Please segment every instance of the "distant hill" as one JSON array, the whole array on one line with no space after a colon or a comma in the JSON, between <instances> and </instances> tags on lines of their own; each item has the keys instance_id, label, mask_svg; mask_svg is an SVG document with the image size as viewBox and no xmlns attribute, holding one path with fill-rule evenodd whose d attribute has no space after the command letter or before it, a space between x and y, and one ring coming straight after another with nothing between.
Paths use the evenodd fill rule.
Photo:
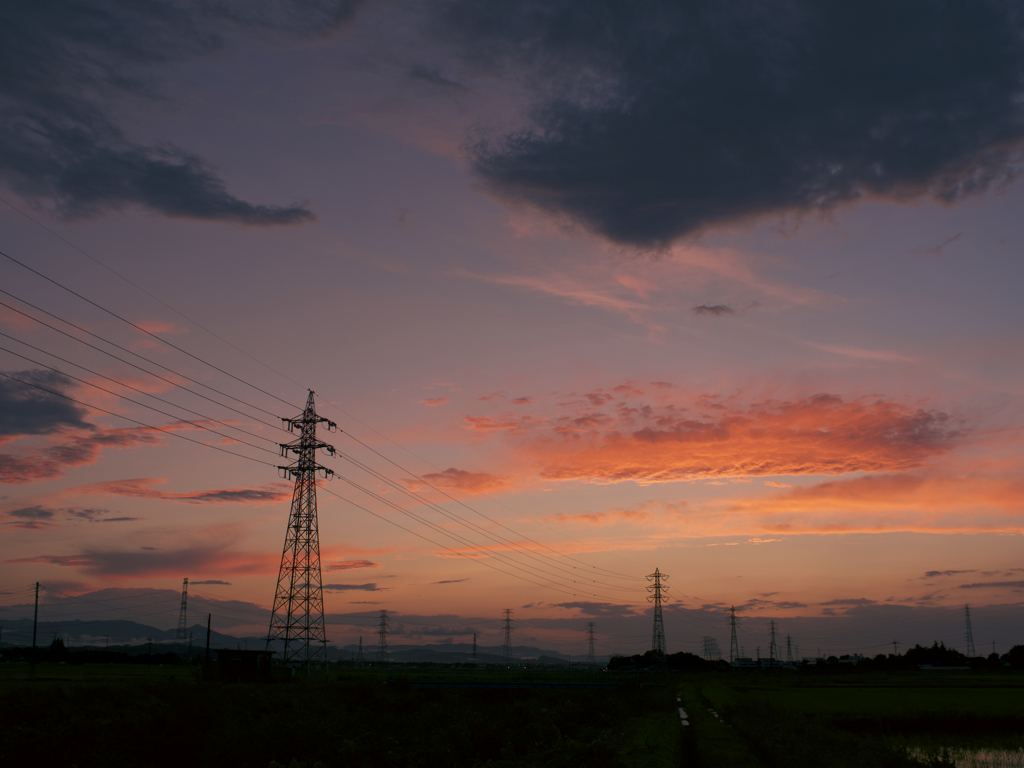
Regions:
<instances>
[{"instance_id":1,"label":"distant hill","mask_svg":"<svg viewBox=\"0 0 1024 768\"><path fill-rule=\"evenodd\" d=\"M175 643L175 631L159 629L132 621L120 620L99 620L93 621L70 620L66 621L39 622L37 630L37 644L41 647L49 646L53 639L59 637L71 648L86 646L118 648L144 652L149 643L159 644L162 650L185 650L185 644ZM443 643L431 645L388 644L389 660L425 663L458 663L467 661L472 653L472 645L465 643ZM0 646L29 646L32 642L32 619L8 619L3 621ZM517 659L529 659L546 664L568 664L571 657L560 652L529 646L513 646L513 656ZM237 637L212 630L210 648L241 647L251 650L264 648L265 637ZM478 646L477 660L482 663L500 663L503 659L503 649L499 646ZM328 645L328 657L332 660L355 659L359 645L349 644L341 647ZM193 648L205 648L206 625L196 624L190 627ZM363 646L364 660L371 661L376 657L376 643ZM572 662L582 661L582 656L573 656ZM598 658L602 663L607 660L606 656Z\"/></svg>"}]
</instances>

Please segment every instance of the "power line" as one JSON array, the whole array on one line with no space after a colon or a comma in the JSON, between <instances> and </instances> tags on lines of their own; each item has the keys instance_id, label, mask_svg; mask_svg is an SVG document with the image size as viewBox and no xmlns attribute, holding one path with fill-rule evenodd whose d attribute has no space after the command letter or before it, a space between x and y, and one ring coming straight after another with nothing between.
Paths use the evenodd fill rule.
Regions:
<instances>
[{"instance_id":1,"label":"power line","mask_svg":"<svg viewBox=\"0 0 1024 768\"><path fill-rule=\"evenodd\" d=\"M578 595L572 592L545 584L504 570L482 559L473 558L462 552L435 541L419 532L402 525L386 516L382 515L339 494L324 486L323 491L389 524L426 541L431 544L466 559L504 574L538 586L567 594ZM442 530L428 523L423 524L434 530Z\"/></svg>"},{"instance_id":2,"label":"power line","mask_svg":"<svg viewBox=\"0 0 1024 768\"><path fill-rule=\"evenodd\" d=\"M213 369L218 371L243 384L285 404L293 407L291 403L273 394L234 375L145 329L73 290L4 252L0 251L0 255L43 279L73 295L128 325L149 336L165 345L178 351Z\"/></svg>"},{"instance_id":3,"label":"power line","mask_svg":"<svg viewBox=\"0 0 1024 768\"><path fill-rule=\"evenodd\" d=\"M404 472L410 474L413 478L453 501L468 509L476 514L493 523L500 526L522 538L555 553L560 556L578 563L589 568L604 572L604 573L622 578L634 580L639 580L644 577L640 577L622 574L597 567L567 555L521 534L505 525L499 521L493 519L442 490L433 485L415 473L399 464L360 440L350 433L344 432L350 438L354 440L365 448L391 464ZM515 511L500 502L496 500L495 501L511 511ZM383 435L380 435L386 439L390 439ZM358 420L346 413L351 418ZM339 408L337 409L343 413L345 413ZM393 441L395 445L401 446ZM366 427L375 432L372 428Z\"/></svg>"},{"instance_id":4,"label":"power line","mask_svg":"<svg viewBox=\"0 0 1024 768\"><path fill-rule=\"evenodd\" d=\"M0 288L0 293L8 296L40 312L103 342L195 384L254 409L261 411L277 419L276 414L230 395L126 348L41 308ZM91 344L1 301L0 305L81 344L167 383L241 415L277 429L281 427L245 413L185 387L180 384L139 366Z\"/></svg>"},{"instance_id":5,"label":"power line","mask_svg":"<svg viewBox=\"0 0 1024 768\"><path fill-rule=\"evenodd\" d=\"M208 444L177 433L147 424L125 416L76 399L53 390L17 378L8 374L0 372L0 376L40 390L78 404L130 422L142 427L177 437L204 447L216 450L267 466L276 467L276 465L231 451L216 445Z\"/></svg>"},{"instance_id":6,"label":"power line","mask_svg":"<svg viewBox=\"0 0 1024 768\"><path fill-rule=\"evenodd\" d=\"M210 432L226 439L252 447L258 450L276 455L276 452L218 431L197 423L166 412L140 402L64 372L58 369L24 356L0 346L0 351L6 352L34 364L58 373L68 378L112 395L178 421Z\"/></svg>"},{"instance_id":7,"label":"power line","mask_svg":"<svg viewBox=\"0 0 1024 768\"><path fill-rule=\"evenodd\" d=\"M10 339L29 348L94 375L173 407L179 408L207 420L265 441L278 445L277 441L242 428L219 420L199 412L165 399L129 384L93 370L48 351L0 331L0 336ZM34 363L38 365L44 365L41 363Z\"/></svg>"},{"instance_id":8,"label":"power line","mask_svg":"<svg viewBox=\"0 0 1024 768\"><path fill-rule=\"evenodd\" d=\"M147 330L141 326L131 321L119 314L109 309L95 301L72 289L58 281L50 277L28 265L16 258L7 253L0 251L0 255L1 255L13 263L34 274L39 277L69 293L102 311L120 321L147 335L165 345L166 346L176 350L201 363L223 374L228 376L233 379L248 386L253 389L273 398L278 400L283 403L287 403L288 402L279 397L258 386L227 371L211 363L179 346L174 344L151 332ZM85 330L74 324L64 320L61 318L56 318L64 322L65 322L83 332L88 333L96 337L97 338L101 338L104 342L123 350L123 351L127 352L147 361L148 362L153 365L156 365L177 375L180 375L194 383L198 384L219 393L224 396L237 400L237 401L255 409L260 410L269 415L275 415L271 413L271 412L249 403L222 392L211 387L181 374L169 368L149 359L128 350L105 339L103 339L97 335ZM458 500L446 493L435 487L431 484L422 479L417 476L417 479L424 483L438 492L464 506L493 524L499 525L505 528L511 532L516 534L518 536L522 536L519 534L507 526L490 518L482 513L478 511ZM548 549L554 552L559 555L580 563L582 565L589 565L580 561L575 558L572 558L554 550L553 549L533 540L528 537L522 537L541 547ZM18 300L21 301L29 306L31 306L38 311L44 312L46 314L55 317L57 317L51 313L45 311L40 308L35 306L28 302L26 302L18 297L8 293L4 292L7 295L9 295ZM610 571L606 571L606 569L599 569L595 566L589 566L589 568L596 570L600 570L619 577L628 578L635 578L621 574L616 574ZM145 407L149 408L158 412L164 413L158 409L152 408L152 406L147 406L143 404L133 400L130 398L126 398L122 395L115 395L121 397L129 401ZM246 441L240 440L223 435L219 433L214 430L208 430L213 432L229 439L235 440L237 442L245 443L253 447L251 443L247 443ZM79 250L85 255L103 266L112 272L115 272L105 265L100 262L89 255L80 249ZM479 528L475 528L478 532L483 534L494 540L493 536ZM472 527L470 523L462 518L458 518L458 516L454 516L458 519L465 525L468 527ZM448 516L452 518L453 514L445 512L435 505L433 505L435 509L437 509ZM504 540L506 543L512 546L517 546L517 545L505 539ZM527 556L537 559L532 553L526 552ZM614 587L613 585L606 584L604 585L609 587L613 589L619 589L618 587ZM122 278L140 290L143 290L137 286L136 286L125 278ZM370 448L373 452L380 456L384 458L382 454ZM43 323L43 324L56 330L59 332L64 333L58 329L52 327L47 324ZM145 369L139 369L144 371L150 375L156 375L149 371L145 371ZM599 582L595 579L589 580L593 583L602 583L604 582ZM104 391L106 391L111 394L117 394L115 393L110 393L109 390L105 390L101 387L96 387ZM398 466L405 471L409 471L403 468L395 462L391 462ZM131 419L127 419L127 417L121 417L126 419L135 423L139 423ZM349 414L346 413L349 417L359 421L359 420ZM199 441L190 441L192 442L196 442L203 445L208 445L204 443L199 443ZM74 339L81 343L86 343L79 339ZM156 298L152 296L152 295L145 291L142 292L146 293L152 297L150 298ZM370 447L367 446L360 441L356 440L368 448ZM70 336L70 338L76 338L65 333L64 335ZM35 318L31 318L38 322L42 322ZM559 569L565 571L561 567L556 565ZM99 349L91 346L92 345L87 345L95 349ZM18 354L13 352L10 354ZM244 353L251 357L248 353ZM282 375L280 372L274 371ZM101 411L104 409L96 409ZM379 473L377 477L381 477ZM206 446L209 447L216 447L214 446ZM24 315L26 313L19 313ZM55 369L51 368L51 370L57 370ZM233 452L227 451L231 454ZM120 415L118 414L111 414L114 415ZM239 454L232 454L235 455L241 455ZM235 346L229 344L229 346ZM114 356L117 359L121 359ZM122 360L122 362L128 362ZM134 367L138 368L138 366L134 366ZM88 383L87 381L82 383ZM90 386L96 386L95 384ZM163 429L158 431L164 431ZM182 439L188 439L187 437ZM253 357L254 361L256 358ZM367 427L368 425L363 424ZM17 309L13 311L18 311ZM236 349L238 347L233 347ZM101 349L97 351L102 351ZM28 359L27 357L23 359ZM40 364L39 362L35 364ZM269 368L271 366L266 366ZM158 378L163 378L162 376ZM80 381L80 379L75 379ZM21 383L26 383L25 381ZM363 423L362 421L358 423ZM208 427L204 429L209 429ZM178 435L180 437L184 436ZM248 456L244 458L249 458ZM372 471L371 469L367 471ZM8 201L4 201L5 203ZM15 206L11 206L12 208ZM6 204L10 205L9 203ZM121 277L120 275L117 276ZM224 341L223 339L220 340ZM390 461L390 459L387 460Z\"/></svg>"},{"instance_id":9,"label":"power line","mask_svg":"<svg viewBox=\"0 0 1024 768\"><path fill-rule=\"evenodd\" d=\"M281 372L220 336L216 333L140 286L95 257L77 245L68 240L1 196L0 201L8 206L69 246L147 296L215 338L273 372L286 379L297 386L301 386L300 384Z\"/></svg>"},{"instance_id":10,"label":"power line","mask_svg":"<svg viewBox=\"0 0 1024 768\"><path fill-rule=\"evenodd\" d=\"M534 567L524 567L511 560L507 555L484 546L437 526L423 518L376 493L337 473L337 478L343 481L401 513L457 541L464 546L472 548L475 553L485 552L502 559L503 563L518 570L536 574L541 573L548 573ZM615 598L594 593L586 592L587 596L598 597L614 602ZM563 586L568 586L559 576L546 579L553 584L560 580ZM584 591L580 588L580 592Z\"/></svg>"},{"instance_id":11,"label":"power line","mask_svg":"<svg viewBox=\"0 0 1024 768\"><path fill-rule=\"evenodd\" d=\"M441 506L404 487L399 483L378 472L372 468L338 451L339 456L374 476L410 498L414 499L435 510L448 518L461 523L472 530L485 536L496 543L503 543L522 551L526 556L539 561L539 557L520 545L500 535L492 534L479 526L445 509ZM633 591L626 588L591 579L591 583L600 584L614 590L627 591ZM573 577L579 576L554 562L553 567ZM548 556L540 555L550 560Z\"/></svg>"}]
</instances>

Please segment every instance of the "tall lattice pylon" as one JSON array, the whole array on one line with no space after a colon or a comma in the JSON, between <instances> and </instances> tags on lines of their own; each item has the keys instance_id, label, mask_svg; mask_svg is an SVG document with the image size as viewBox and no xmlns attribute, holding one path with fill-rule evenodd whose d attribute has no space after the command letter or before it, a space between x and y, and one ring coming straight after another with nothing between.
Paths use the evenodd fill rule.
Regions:
<instances>
[{"instance_id":1,"label":"tall lattice pylon","mask_svg":"<svg viewBox=\"0 0 1024 768\"><path fill-rule=\"evenodd\" d=\"M660 573L660 569L656 568L655 572L645 577L653 583L645 588L649 593L647 600L654 603L654 615L651 651L662 655L666 655L666 646L662 608L662 603L667 601L667 597L664 593L668 589L662 584L662 580L667 580L668 576Z\"/></svg>"},{"instance_id":2,"label":"tall lattice pylon","mask_svg":"<svg viewBox=\"0 0 1024 768\"><path fill-rule=\"evenodd\" d=\"M787 634L786 639L786 662L791 664L794 660L792 647L791 636Z\"/></svg>"},{"instance_id":3,"label":"tall lattice pylon","mask_svg":"<svg viewBox=\"0 0 1024 768\"><path fill-rule=\"evenodd\" d=\"M316 433L318 424L325 424L329 431L337 428L334 422L316 415L314 393L310 390L305 409L298 418L282 418L290 432L298 431L301 435L297 440L280 445L282 456L296 455L297 459L293 464L279 468L286 478L294 478L295 482L266 648L279 653L284 664L317 667L326 662L326 646L318 533L316 490L317 474L325 479L333 475L333 471L318 464L316 460L318 449L334 455L335 448L317 439Z\"/></svg>"},{"instance_id":4,"label":"tall lattice pylon","mask_svg":"<svg viewBox=\"0 0 1024 768\"><path fill-rule=\"evenodd\" d=\"M731 633L730 656L730 664L733 664L741 655L738 643L737 634L737 623L735 607L733 605L730 609L730 625Z\"/></svg>"},{"instance_id":5,"label":"tall lattice pylon","mask_svg":"<svg viewBox=\"0 0 1024 768\"><path fill-rule=\"evenodd\" d=\"M188 641L187 622L187 596L188 578L186 577L183 581L182 593L179 616L175 639L177 643L184 643Z\"/></svg>"},{"instance_id":6,"label":"tall lattice pylon","mask_svg":"<svg viewBox=\"0 0 1024 768\"><path fill-rule=\"evenodd\" d=\"M588 634L588 646L587 663L590 665L596 665L596 659L594 639L595 622L587 622Z\"/></svg>"},{"instance_id":7,"label":"tall lattice pylon","mask_svg":"<svg viewBox=\"0 0 1024 768\"><path fill-rule=\"evenodd\" d=\"M777 629L775 621L771 619L770 624L770 636L769 659L770 666L774 666L779 657L777 638Z\"/></svg>"},{"instance_id":8,"label":"tall lattice pylon","mask_svg":"<svg viewBox=\"0 0 1024 768\"><path fill-rule=\"evenodd\" d=\"M969 605L965 605L965 636L967 648L967 654L968 658L974 658L976 654L973 638L972 628Z\"/></svg>"},{"instance_id":9,"label":"tall lattice pylon","mask_svg":"<svg viewBox=\"0 0 1024 768\"><path fill-rule=\"evenodd\" d=\"M356 660L357 668L362 668L364 664L363 643L363 639L361 635L359 638L358 652Z\"/></svg>"},{"instance_id":10,"label":"tall lattice pylon","mask_svg":"<svg viewBox=\"0 0 1024 768\"><path fill-rule=\"evenodd\" d=\"M389 631L389 621L386 610L380 610L378 633L378 641L375 661L378 663L386 663L388 660L388 650L387 639Z\"/></svg>"},{"instance_id":11,"label":"tall lattice pylon","mask_svg":"<svg viewBox=\"0 0 1024 768\"><path fill-rule=\"evenodd\" d=\"M478 654L477 641L478 633L474 631L473 636L473 641L471 661L475 664L478 660Z\"/></svg>"},{"instance_id":12,"label":"tall lattice pylon","mask_svg":"<svg viewBox=\"0 0 1024 768\"><path fill-rule=\"evenodd\" d=\"M513 613L511 609L504 609L505 618L504 619L504 631L503 660L507 666L513 661L512 646Z\"/></svg>"}]
</instances>

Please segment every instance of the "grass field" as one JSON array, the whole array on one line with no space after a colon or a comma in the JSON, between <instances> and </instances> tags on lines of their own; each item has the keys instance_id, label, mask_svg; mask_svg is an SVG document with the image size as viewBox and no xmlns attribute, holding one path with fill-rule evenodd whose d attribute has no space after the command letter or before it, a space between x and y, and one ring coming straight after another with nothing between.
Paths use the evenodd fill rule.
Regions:
<instances>
[{"instance_id":1,"label":"grass field","mask_svg":"<svg viewBox=\"0 0 1024 768\"><path fill-rule=\"evenodd\" d=\"M220 683L189 665L37 665L0 664L0 757L5 765L68 766L243 766L257 768L322 768L372 766L466 766L492 768L519 766L587 766L617 768L919 768L923 765L968 768L1024 768L1024 677L1018 674L914 673L830 676L783 673L649 675L526 671L414 669L338 671L261 685ZM614 690L423 689L409 683L437 679L456 681L616 682ZM682 728L676 711L678 693L691 725Z\"/></svg>"},{"instance_id":2,"label":"grass field","mask_svg":"<svg viewBox=\"0 0 1024 768\"><path fill-rule=\"evenodd\" d=\"M310 768L400 766L603 766L629 768L667 768L680 765L680 737L673 693L668 686L589 691L566 690L422 689L409 687L407 676L378 671L334 672L269 684L227 684L203 679L197 667L38 665L33 676L26 665L1 665L0 674L0 756L7 765L100 767L163 766L232 766Z\"/></svg>"},{"instance_id":3,"label":"grass field","mask_svg":"<svg viewBox=\"0 0 1024 768\"><path fill-rule=\"evenodd\" d=\"M968 764L969 757L980 750L1017 751L1024 745L1024 679L1018 676L935 673L867 676L807 676L756 674L695 677L682 682L681 690L692 724L688 739L693 765L857 767ZM711 708L721 716L720 721L709 713Z\"/></svg>"}]
</instances>

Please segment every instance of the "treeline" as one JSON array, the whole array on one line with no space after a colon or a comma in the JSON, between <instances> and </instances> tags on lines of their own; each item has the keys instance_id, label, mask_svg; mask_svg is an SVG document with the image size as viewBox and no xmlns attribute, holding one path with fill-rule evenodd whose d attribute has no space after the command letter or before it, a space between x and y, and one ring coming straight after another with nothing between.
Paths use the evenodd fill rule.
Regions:
<instances>
[{"instance_id":1,"label":"treeline","mask_svg":"<svg viewBox=\"0 0 1024 768\"><path fill-rule=\"evenodd\" d=\"M0 653L0 660L7 662L34 662L81 664L146 664L173 665L186 663L180 654L169 652L146 653L140 650L130 653L123 651L94 648L68 649L61 638L55 638L48 647L38 647L33 655L32 647L16 647L3 649Z\"/></svg>"},{"instance_id":2,"label":"treeline","mask_svg":"<svg viewBox=\"0 0 1024 768\"><path fill-rule=\"evenodd\" d=\"M1024 669L1024 645L1014 646L1008 653L1001 655L995 654L970 658L955 649L947 647L937 640L931 647L916 645L901 654L879 654L872 658L846 655L787 663L781 660L758 659L756 663L760 669L785 668L811 672L858 672L915 670L923 666L938 667L968 667L981 670L1005 669L1007 665L1014 669ZM709 661L687 651L664 655L649 651L631 656L612 656L607 666L609 671L639 671L653 668L695 672L731 669L729 663L723 660Z\"/></svg>"},{"instance_id":3,"label":"treeline","mask_svg":"<svg viewBox=\"0 0 1024 768\"><path fill-rule=\"evenodd\" d=\"M831 656L826 659L819 659L812 663L806 663L802 666L815 670L868 672L873 671L904 671L917 669L921 667L968 667L979 670L997 670L1009 667L1015 669L1024 669L1024 646L1014 646L1008 653L1001 655L994 653L985 656L969 657L953 648L947 648L942 642L936 642L931 646L922 646L918 644L901 654L879 654L872 658L866 657L853 662L854 657L846 656Z\"/></svg>"},{"instance_id":4,"label":"treeline","mask_svg":"<svg viewBox=\"0 0 1024 768\"><path fill-rule=\"evenodd\" d=\"M637 654L630 656L612 656L607 666L608 671L622 671L656 669L668 669L672 671L688 671L692 672L709 671L719 668L729 669L728 662L720 661L708 661L692 653L684 652L663 655L652 651L648 651L643 654Z\"/></svg>"}]
</instances>

